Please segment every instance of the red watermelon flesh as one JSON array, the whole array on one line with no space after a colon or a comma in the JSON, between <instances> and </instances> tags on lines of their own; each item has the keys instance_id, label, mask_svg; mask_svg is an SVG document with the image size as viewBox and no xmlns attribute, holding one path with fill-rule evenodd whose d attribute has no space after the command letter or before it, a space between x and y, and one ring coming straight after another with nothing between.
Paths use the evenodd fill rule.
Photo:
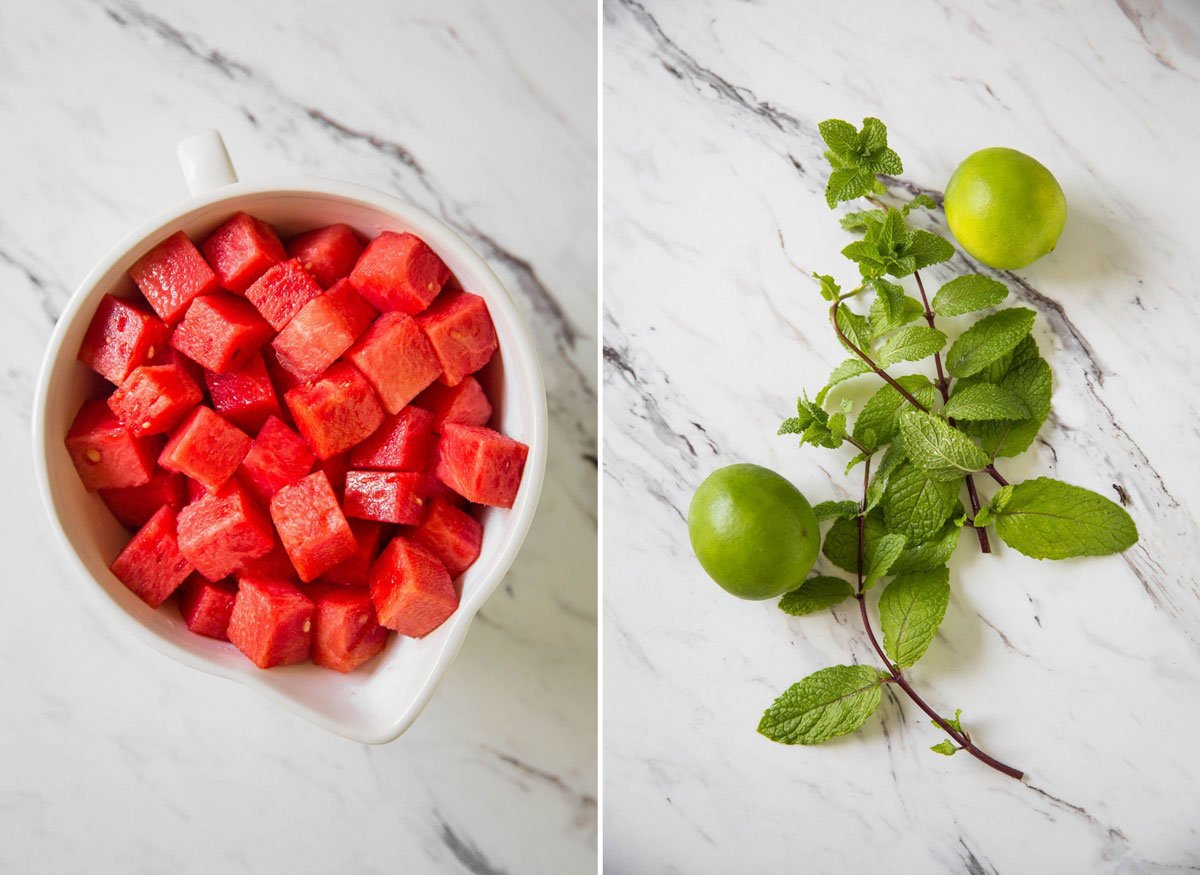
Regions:
<instances>
[{"instance_id":1,"label":"red watermelon flesh","mask_svg":"<svg viewBox=\"0 0 1200 875\"><path fill-rule=\"evenodd\" d=\"M156 469L147 483L130 487L100 489L98 494L117 520L129 528L140 528L163 506L168 506L177 511L187 502L183 476L161 469Z\"/></svg>"},{"instance_id":2,"label":"red watermelon flesh","mask_svg":"<svg viewBox=\"0 0 1200 875\"><path fill-rule=\"evenodd\" d=\"M370 567L379 554L388 527L379 522L359 519L347 519L355 538L357 547L355 553L320 576L321 582L345 586L368 586Z\"/></svg>"},{"instance_id":3,"label":"red watermelon flesh","mask_svg":"<svg viewBox=\"0 0 1200 875\"><path fill-rule=\"evenodd\" d=\"M228 584L210 582L198 574L193 574L180 589L179 607L181 615L190 631L196 634L220 640L228 640L227 631L235 602L236 590Z\"/></svg>"},{"instance_id":4,"label":"red watermelon flesh","mask_svg":"<svg viewBox=\"0 0 1200 875\"><path fill-rule=\"evenodd\" d=\"M270 502L270 512L280 539L302 581L309 582L352 555L357 548L356 541L327 477L323 472L318 471L277 492Z\"/></svg>"},{"instance_id":5,"label":"red watermelon flesh","mask_svg":"<svg viewBox=\"0 0 1200 875\"><path fill-rule=\"evenodd\" d=\"M375 471L352 471L347 472L343 504L347 516L364 519L408 525L414 525L422 520L425 505L424 478L420 472Z\"/></svg>"},{"instance_id":6,"label":"red watermelon flesh","mask_svg":"<svg viewBox=\"0 0 1200 875\"><path fill-rule=\"evenodd\" d=\"M314 606L312 601L288 581L244 578L240 583L227 631L228 639L260 668L297 663L308 659L311 643Z\"/></svg>"},{"instance_id":7,"label":"red watermelon flesh","mask_svg":"<svg viewBox=\"0 0 1200 875\"><path fill-rule=\"evenodd\" d=\"M198 297L191 303L182 321L176 328L171 339L171 345L208 370L217 373L225 373L236 370L246 364L271 337L272 329L247 301L228 293L221 293Z\"/></svg>"},{"instance_id":8,"label":"red watermelon flesh","mask_svg":"<svg viewBox=\"0 0 1200 875\"><path fill-rule=\"evenodd\" d=\"M266 421L242 462L241 474L244 480L263 500L268 501L282 487L293 484L309 473L314 462L314 457L303 439L278 418L273 416Z\"/></svg>"},{"instance_id":9,"label":"red watermelon flesh","mask_svg":"<svg viewBox=\"0 0 1200 875\"><path fill-rule=\"evenodd\" d=\"M137 437L117 419L103 400L84 402L65 438L65 446L87 491L110 488L138 487L149 482L153 473L160 443L157 439Z\"/></svg>"},{"instance_id":10,"label":"red watermelon flesh","mask_svg":"<svg viewBox=\"0 0 1200 875\"><path fill-rule=\"evenodd\" d=\"M349 283L343 280L339 282L325 294L307 303L277 336L272 344L279 365L301 380L309 380L319 375L337 360L354 342L376 316L376 311L362 299Z\"/></svg>"},{"instance_id":11,"label":"red watermelon flesh","mask_svg":"<svg viewBox=\"0 0 1200 875\"><path fill-rule=\"evenodd\" d=\"M396 415L385 420L382 426L372 435L353 449L351 453L351 466L360 469L381 469L403 471L424 471L427 467L434 441L432 413L418 407L408 405Z\"/></svg>"},{"instance_id":12,"label":"red watermelon flesh","mask_svg":"<svg viewBox=\"0 0 1200 875\"><path fill-rule=\"evenodd\" d=\"M214 231L202 244L203 252L223 286L233 292L244 294L251 284L270 268L287 258L283 245L271 225L240 211Z\"/></svg>"},{"instance_id":13,"label":"red watermelon flesh","mask_svg":"<svg viewBox=\"0 0 1200 875\"><path fill-rule=\"evenodd\" d=\"M193 299L220 290L217 276L190 239L181 230L165 239L144 255L131 267L129 273L152 308L163 321L172 325L182 316Z\"/></svg>"},{"instance_id":14,"label":"red watermelon flesh","mask_svg":"<svg viewBox=\"0 0 1200 875\"><path fill-rule=\"evenodd\" d=\"M412 234L385 231L369 243L349 276L356 289L380 312L397 311L411 315L423 311L438 294L450 276L450 271L438 255L419 238Z\"/></svg>"},{"instance_id":15,"label":"red watermelon flesh","mask_svg":"<svg viewBox=\"0 0 1200 875\"><path fill-rule=\"evenodd\" d=\"M241 368L222 374L207 371L204 377L213 406L221 415L247 433L257 433L270 416L282 417L283 413L273 384L261 354L255 354Z\"/></svg>"},{"instance_id":16,"label":"red watermelon flesh","mask_svg":"<svg viewBox=\"0 0 1200 875\"><path fill-rule=\"evenodd\" d=\"M288 245L288 255L298 259L314 276L323 288L330 288L336 282L349 274L360 256L364 248L356 232L347 224L335 224L303 233L291 240Z\"/></svg>"},{"instance_id":17,"label":"red watermelon flesh","mask_svg":"<svg viewBox=\"0 0 1200 875\"><path fill-rule=\"evenodd\" d=\"M335 586L316 586L309 592L315 605L311 656L314 664L345 673L350 672L383 650L390 632L378 623L369 592L364 588L350 588Z\"/></svg>"},{"instance_id":18,"label":"red watermelon flesh","mask_svg":"<svg viewBox=\"0 0 1200 875\"><path fill-rule=\"evenodd\" d=\"M459 598L447 571L432 553L402 537L395 537L372 567L370 593L380 623L406 636L420 638L435 630L456 610Z\"/></svg>"},{"instance_id":19,"label":"red watermelon flesh","mask_svg":"<svg viewBox=\"0 0 1200 875\"><path fill-rule=\"evenodd\" d=\"M442 371L441 381L450 386L456 385L468 375L479 370L489 362L499 346L492 321L483 298L464 292L451 292L441 298L428 310L416 318L434 349Z\"/></svg>"},{"instance_id":20,"label":"red watermelon flesh","mask_svg":"<svg viewBox=\"0 0 1200 875\"><path fill-rule=\"evenodd\" d=\"M77 359L116 385L122 383L134 368L147 363L153 363L156 355L167 345L169 330L164 323L142 307L106 294L100 303L85 335Z\"/></svg>"},{"instance_id":21,"label":"red watermelon flesh","mask_svg":"<svg viewBox=\"0 0 1200 875\"><path fill-rule=\"evenodd\" d=\"M340 498L344 490L345 479L350 466L349 464L350 452L344 452L323 460L317 460L316 469L325 473L330 482L331 486Z\"/></svg>"},{"instance_id":22,"label":"red watermelon flesh","mask_svg":"<svg viewBox=\"0 0 1200 875\"><path fill-rule=\"evenodd\" d=\"M492 406L480 383L473 376L466 376L456 386L448 386L440 382L435 382L419 396L414 403L418 406L430 411L433 416L433 430L440 434L446 422L474 426L485 426L492 416Z\"/></svg>"},{"instance_id":23,"label":"red watermelon flesh","mask_svg":"<svg viewBox=\"0 0 1200 875\"><path fill-rule=\"evenodd\" d=\"M372 434L383 421L384 414L370 385L359 370L346 362L338 362L331 367L315 382L290 389L285 394L285 401L300 432L318 459L327 459L351 448Z\"/></svg>"},{"instance_id":24,"label":"red watermelon flesh","mask_svg":"<svg viewBox=\"0 0 1200 875\"><path fill-rule=\"evenodd\" d=\"M486 428L448 424L439 445L437 475L451 488L472 502L507 508L511 507L518 491L529 448L524 444Z\"/></svg>"},{"instance_id":25,"label":"red watermelon flesh","mask_svg":"<svg viewBox=\"0 0 1200 875\"><path fill-rule=\"evenodd\" d=\"M245 561L243 566L234 576L237 581L246 578L264 578L280 580L298 581L296 571L281 542L273 534L274 540L270 551L263 556Z\"/></svg>"},{"instance_id":26,"label":"red watermelon flesh","mask_svg":"<svg viewBox=\"0 0 1200 875\"><path fill-rule=\"evenodd\" d=\"M173 364L136 367L108 399L108 408L136 435L141 436L169 432L194 408L203 400L203 392L183 368Z\"/></svg>"},{"instance_id":27,"label":"red watermelon flesh","mask_svg":"<svg viewBox=\"0 0 1200 875\"><path fill-rule=\"evenodd\" d=\"M114 575L149 606L155 608L162 604L193 571L193 566L181 551L176 532L176 512L165 505L157 511L129 542L110 567Z\"/></svg>"},{"instance_id":28,"label":"red watermelon flesh","mask_svg":"<svg viewBox=\"0 0 1200 875\"><path fill-rule=\"evenodd\" d=\"M246 563L269 553L275 541L270 521L263 509L256 504L246 489L235 480L216 493L207 494L187 506L179 513L178 532L180 548L201 574L209 580L218 581L241 570Z\"/></svg>"},{"instance_id":29,"label":"red watermelon flesh","mask_svg":"<svg viewBox=\"0 0 1200 875\"><path fill-rule=\"evenodd\" d=\"M276 331L280 331L307 303L322 294L322 289L297 259L293 258L272 267L246 290L246 297Z\"/></svg>"},{"instance_id":30,"label":"red watermelon flesh","mask_svg":"<svg viewBox=\"0 0 1200 875\"><path fill-rule=\"evenodd\" d=\"M210 494L210 491L201 484L190 478L184 476L184 481L186 497L185 506L194 502Z\"/></svg>"},{"instance_id":31,"label":"red watermelon flesh","mask_svg":"<svg viewBox=\"0 0 1200 875\"><path fill-rule=\"evenodd\" d=\"M347 352L346 357L360 369L378 393L386 410L392 414L397 413L441 374L441 367L430 343L413 318L400 313L383 313Z\"/></svg>"},{"instance_id":32,"label":"red watermelon flesh","mask_svg":"<svg viewBox=\"0 0 1200 875\"><path fill-rule=\"evenodd\" d=\"M482 526L477 520L465 511L442 499L435 499L430 502L429 510L420 524L409 532L409 537L416 543L426 548L440 560L452 578L456 578L470 567L480 555L482 540Z\"/></svg>"},{"instance_id":33,"label":"red watermelon flesh","mask_svg":"<svg viewBox=\"0 0 1200 875\"><path fill-rule=\"evenodd\" d=\"M208 490L216 492L233 476L250 448L252 439L208 407L200 406L173 433L159 457L159 464L166 469L181 473L200 483Z\"/></svg>"}]
</instances>

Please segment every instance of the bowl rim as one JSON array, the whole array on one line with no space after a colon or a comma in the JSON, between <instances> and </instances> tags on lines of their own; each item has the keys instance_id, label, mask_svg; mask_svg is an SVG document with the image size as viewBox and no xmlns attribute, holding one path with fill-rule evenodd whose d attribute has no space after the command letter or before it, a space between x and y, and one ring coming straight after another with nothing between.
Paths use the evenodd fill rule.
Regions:
<instances>
[{"instance_id":1,"label":"bowl rim","mask_svg":"<svg viewBox=\"0 0 1200 875\"><path fill-rule=\"evenodd\" d=\"M193 669L240 683L289 711L330 732L361 743L382 744L394 740L408 729L428 704L460 650L475 615L505 577L526 538L540 500L548 454L548 411L544 379L533 337L510 293L488 264L456 230L424 210L400 198L363 185L323 177L289 176L250 182L234 182L184 200L144 221L125 235L98 260L70 296L56 322L40 364L31 419L35 474L41 501L56 539L76 577L91 584L85 587L107 614L151 648ZM458 621L449 629L420 688L394 720L369 730L339 721L266 683L261 673L231 670L187 649L143 625L109 597L75 549L63 525L51 489L46 438L49 380L62 353L65 337L100 281L121 259L193 211L249 195L291 195L324 197L343 202L356 202L385 212L418 229L427 228L439 238L435 249L455 248L454 260L470 262L473 270L493 285L508 322L515 331L520 354L510 360L522 362L534 400L529 439L530 454L523 475L523 487L533 494L517 515L494 562L492 575L457 607Z\"/></svg>"}]
</instances>

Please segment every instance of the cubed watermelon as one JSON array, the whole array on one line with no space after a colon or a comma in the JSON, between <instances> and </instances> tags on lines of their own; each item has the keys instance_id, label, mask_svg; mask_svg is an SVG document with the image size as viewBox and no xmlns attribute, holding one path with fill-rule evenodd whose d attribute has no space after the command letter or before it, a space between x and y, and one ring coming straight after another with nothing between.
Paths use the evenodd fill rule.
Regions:
<instances>
[{"instance_id":1,"label":"cubed watermelon","mask_svg":"<svg viewBox=\"0 0 1200 875\"><path fill-rule=\"evenodd\" d=\"M319 581L344 586L368 586L370 569L380 551L389 527L382 523L370 520L347 519L355 538L357 547L355 553L320 576Z\"/></svg>"},{"instance_id":2,"label":"cubed watermelon","mask_svg":"<svg viewBox=\"0 0 1200 875\"><path fill-rule=\"evenodd\" d=\"M216 583L207 580L201 575L193 573L180 590L179 603L180 613L190 631L196 634L220 640L228 640L227 631L235 602L236 588L224 582Z\"/></svg>"},{"instance_id":3,"label":"cubed watermelon","mask_svg":"<svg viewBox=\"0 0 1200 875\"><path fill-rule=\"evenodd\" d=\"M181 475L161 469L155 469L147 483L130 487L100 489L98 493L115 518L127 527L138 528L145 524L162 506L168 506L177 511L186 504L185 480Z\"/></svg>"},{"instance_id":4,"label":"cubed watermelon","mask_svg":"<svg viewBox=\"0 0 1200 875\"><path fill-rule=\"evenodd\" d=\"M148 302L160 318L169 324L174 324L184 313L195 297L219 291L219 283L216 275L190 239L181 230L165 239L135 262L128 272Z\"/></svg>"},{"instance_id":5,"label":"cubed watermelon","mask_svg":"<svg viewBox=\"0 0 1200 875\"><path fill-rule=\"evenodd\" d=\"M284 487L275 494L270 503L270 512L281 541L301 579L307 583L352 555L357 548L356 541L327 477L323 472L318 471L289 486Z\"/></svg>"},{"instance_id":6,"label":"cubed watermelon","mask_svg":"<svg viewBox=\"0 0 1200 875\"><path fill-rule=\"evenodd\" d=\"M187 506L178 515L178 534L180 549L200 573L209 580L218 581L242 569L247 562L268 555L275 541L270 520L244 487L234 480L216 493L207 494Z\"/></svg>"},{"instance_id":7,"label":"cubed watermelon","mask_svg":"<svg viewBox=\"0 0 1200 875\"><path fill-rule=\"evenodd\" d=\"M425 312L415 318L428 338L435 352L442 371L441 381L450 386L457 385L466 376L479 370L489 362L499 345L492 321L483 298L464 292L449 292Z\"/></svg>"},{"instance_id":8,"label":"cubed watermelon","mask_svg":"<svg viewBox=\"0 0 1200 875\"><path fill-rule=\"evenodd\" d=\"M360 369L378 393L386 410L392 414L397 413L441 374L441 367L429 341L412 317L399 313L384 313L366 331L346 354L346 358Z\"/></svg>"},{"instance_id":9,"label":"cubed watermelon","mask_svg":"<svg viewBox=\"0 0 1200 875\"><path fill-rule=\"evenodd\" d=\"M398 311L412 315L424 310L436 297L450 276L450 271L438 255L419 238L412 234L384 231L369 243L350 274L350 280L358 291L379 311Z\"/></svg>"},{"instance_id":10,"label":"cubed watermelon","mask_svg":"<svg viewBox=\"0 0 1200 875\"><path fill-rule=\"evenodd\" d=\"M304 662L309 656L312 634L314 606L312 601L290 582L274 580L245 578L240 581L227 631L228 639L260 668Z\"/></svg>"},{"instance_id":11,"label":"cubed watermelon","mask_svg":"<svg viewBox=\"0 0 1200 875\"><path fill-rule=\"evenodd\" d=\"M170 345L170 337L161 351L157 351L152 363L157 366L173 366L182 370L203 393L206 372L203 367Z\"/></svg>"},{"instance_id":12,"label":"cubed watermelon","mask_svg":"<svg viewBox=\"0 0 1200 875\"><path fill-rule=\"evenodd\" d=\"M251 438L207 406L200 406L173 432L159 458L159 463L163 468L181 473L200 483L209 491L216 492L233 476L250 448Z\"/></svg>"},{"instance_id":13,"label":"cubed watermelon","mask_svg":"<svg viewBox=\"0 0 1200 875\"><path fill-rule=\"evenodd\" d=\"M96 310L79 350L78 360L115 384L121 384L136 367L149 363L155 363L155 357L166 345L169 335L167 325L139 305L105 294Z\"/></svg>"},{"instance_id":14,"label":"cubed watermelon","mask_svg":"<svg viewBox=\"0 0 1200 875\"><path fill-rule=\"evenodd\" d=\"M282 417L283 413L273 384L261 354L255 354L239 369L222 374L206 372L204 377L213 406L221 415L249 434L257 433L270 416Z\"/></svg>"},{"instance_id":15,"label":"cubed watermelon","mask_svg":"<svg viewBox=\"0 0 1200 875\"><path fill-rule=\"evenodd\" d=\"M428 465L434 441L432 413L418 407L407 406L394 416L388 418L376 432L351 451L351 466L360 469L378 469L404 471L424 471Z\"/></svg>"},{"instance_id":16,"label":"cubed watermelon","mask_svg":"<svg viewBox=\"0 0 1200 875\"><path fill-rule=\"evenodd\" d=\"M276 331L282 330L291 319L310 301L321 295L323 290L313 277L304 269L299 260L293 258L272 267L246 290L246 297Z\"/></svg>"},{"instance_id":17,"label":"cubed watermelon","mask_svg":"<svg viewBox=\"0 0 1200 875\"><path fill-rule=\"evenodd\" d=\"M140 436L163 433L171 430L194 408L203 400L203 391L182 367L173 364L136 367L108 399L108 407L134 434Z\"/></svg>"},{"instance_id":18,"label":"cubed watermelon","mask_svg":"<svg viewBox=\"0 0 1200 875\"><path fill-rule=\"evenodd\" d=\"M203 252L224 288L243 295L251 284L270 268L288 258L283 246L271 225L240 211L220 226L202 244Z\"/></svg>"},{"instance_id":19,"label":"cubed watermelon","mask_svg":"<svg viewBox=\"0 0 1200 875\"><path fill-rule=\"evenodd\" d=\"M279 365L301 380L312 380L335 362L358 338L376 316L376 311L355 291L348 281L342 280L323 295L307 303L277 336L272 344Z\"/></svg>"},{"instance_id":20,"label":"cubed watermelon","mask_svg":"<svg viewBox=\"0 0 1200 875\"><path fill-rule=\"evenodd\" d=\"M236 370L245 365L272 336L272 329L246 300L225 292L195 298L171 338L171 345L208 370L217 373L225 373Z\"/></svg>"},{"instance_id":21,"label":"cubed watermelon","mask_svg":"<svg viewBox=\"0 0 1200 875\"><path fill-rule=\"evenodd\" d=\"M429 504L428 512L420 524L409 532L409 537L416 543L424 547L436 556L446 568L451 577L455 578L467 570L479 557L482 543L482 526L475 518L465 511L442 499L434 499Z\"/></svg>"},{"instance_id":22,"label":"cubed watermelon","mask_svg":"<svg viewBox=\"0 0 1200 875\"><path fill-rule=\"evenodd\" d=\"M207 488L198 482L188 477L184 477L185 490L186 496L185 506L211 494Z\"/></svg>"},{"instance_id":23,"label":"cubed watermelon","mask_svg":"<svg viewBox=\"0 0 1200 875\"><path fill-rule=\"evenodd\" d=\"M414 401L415 405L430 411L433 417L433 430L440 434L446 422L474 426L482 426L487 424L492 414L492 406L480 383L473 376L466 376L456 386L448 386L440 382L435 382Z\"/></svg>"},{"instance_id":24,"label":"cubed watermelon","mask_svg":"<svg viewBox=\"0 0 1200 875\"><path fill-rule=\"evenodd\" d=\"M303 439L278 418L271 416L266 422L252 443L248 452L242 462L241 473L244 480L265 501L269 501L271 497L283 487L293 484L309 473L314 462L314 457Z\"/></svg>"},{"instance_id":25,"label":"cubed watermelon","mask_svg":"<svg viewBox=\"0 0 1200 875\"><path fill-rule=\"evenodd\" d=\"M339 499L343 493L346 476L350 466L349 462L350 454L348 451L332 456L328 459L318 461L315 468L325 473Z\"/></svg>"},{"instance_id":26,"label":"cubed watermelon","mask_svg":"<svg viewBox=\"0 0 1200 875\"><path fill-rule=\"evenodd\" d=\"M136 436L117 419L103 400L84 402L65 438L65 446L86 489L90 491L108 488L137 487L150 482L161 441Z\"/></svg>"},{"instance_id":27,"label":"cubed watermelon","mask_svg":"<svg viewBox=\"0 0 1200 875\"><path fill-rule=\"evenodd\" d=\"M380 623L406 636L417 638L424 637L441 625L457 609L459 597L448 572L438 559L426 549L402 537L395 537L372 567L370 593Z\"/></svg>"},{"instance_id":28,"label":"cubed watermelon","mask_svg":"<svg viewBox=\"0 0 1200 875\"><path fill-rule=\"evenodd\" d=\"M313 663L346 674L384 650L390 632L378 623L368 589L318 585L309 592L315 605L311 654Z\"/></svg>"},{"instance_id":29,"label":"cubed watermelon","mask_svg":"<svg viewBox=\"0 0 1200 875\"><path fill-rule=\"evenodd\" d=\"M174 509L164 506L158 510L127 544L111 566L112 573L151 608L158 608L193 571L193 566L181 551L176 532L177 517Z\"/></svg>"},{"instance_id":30,"label":"cubed watermelon","mask_svg":"<svg viewBox=\"0 0 1200 875\"><path fill-rule=\"evenodd\" d=\"M298 581L296 571L281 542L275 537L271 549L263 556L247 560L239 571L234 574L235 581L245 578L263 578L281 580Z\"/></svg>"},{"instance_id":31,"label":"cubed watermelon","mask_svg":"<svg viewBox=\"0 0 1200 875\"><path fill-rule=\"evenodd\" d=\"M526 445L490 429L453 424L447 424L438 447L438 475L446 485L472 502L508 508L512 506L519 488L528 451Z\"/></svg>"},{"instance_id":32,"label":"cubed watermelon","mask_svg":"<svg viewBox=\"0 0 1200 875\"><path fill-rule=\"evenodd\" d=\"M349 274L362 253L364 247L356 232L347 224L335 224L303 233L288 243L288 255L296 258L312 273L323 288L330 288L336 282Z\"/></svg>"},{"instance_id":33,"label":"cubed watermelon","mask_svg":"<svg viewBox=\"0 0 1200 875\"><path fill-rule=\"evenodd\" d=\"M369 383L359 370L347 362L337 362L313 383L295 387L285 392L285 401L301 434L319 459L327 459L354 446L372 434L383 421L384 413Z\"/></svg>"},{"instance_id":34,"label":"cubed watermelon","mask_svg":"<svg viewBox=\"0 0 1200 875\"><path fill-rule=\"evenodd\" d=\"M343 506L347 516L357 518L408 525L415 525L421 521L425 508L424 477L418 472L380 471L358 471L352 470L347 473L344 493Z\"/></svg>"}]
</instances>

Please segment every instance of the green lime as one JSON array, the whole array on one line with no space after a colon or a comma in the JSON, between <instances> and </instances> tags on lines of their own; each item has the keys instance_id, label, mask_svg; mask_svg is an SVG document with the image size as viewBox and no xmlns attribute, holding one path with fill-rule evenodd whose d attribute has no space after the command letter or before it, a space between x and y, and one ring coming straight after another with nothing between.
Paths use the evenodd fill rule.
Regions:
<instances>
[{"instance_id":1,"label":"green lime","mask_svg":"<svg viewBox=\"0 0 1200 875\"><path fill-rule=\"evenodd\" d=\"M975 152L962 161L949 180L945 193L945 212L950 229L960 244L975 258L994 268L1017 269L1032 263L1054 249L1067 219L1067 203L1062 189L1052 173L1034 158L1014 149L995 147Z\"/></svg>"},{"instance_id":2,"label":"green lime","mask_svg":"<svg viewBox=\"0 0 1200 875\"><path fill-rule=\"evenodd\" d=\"M741 598L760 600L775 597L799 587L814 564L820 544L818 524L810 504L798 489L777 473L758 465L742 463L715 470L698 488L690 505L688 523L692 547L705 571L725 590Z\"/></svg>"}]
</instances>

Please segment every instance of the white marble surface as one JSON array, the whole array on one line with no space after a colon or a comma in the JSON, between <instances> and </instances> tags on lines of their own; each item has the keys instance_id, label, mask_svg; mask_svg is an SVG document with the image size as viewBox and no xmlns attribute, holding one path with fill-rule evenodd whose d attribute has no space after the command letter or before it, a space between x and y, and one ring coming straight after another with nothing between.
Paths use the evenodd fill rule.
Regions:
<instances>
[{"instance_id":1,"label":"white marble surface","mask_svg":"<svg viewBox=\"0 0 1200 875\"><path fill-rule=\"evenodd\" d=\"M570 873L594 871L596 855L595 296L595 7L579 0L530 0L501 9L487 2L209 3L56 2L0 6L0 448L6 461L0 527L6 594L0 620L0 872L373 872ZM93 262L135 224L186 195L174 154L175 141L206 126L222 130L242 179L300 173L348 179L400 194L449 221L482 251L517 297L536 332L552 401L551 463L535 529L506 583L485 607L438 695L411 732L378 749L351 743L302 722L243 688L172 663L94 618L52 547L30 471L30 402L39 359L56 315Z\"/></svg>"},{"instance_id":2,"label":"white marble surface","mask_svg":"<svg viewBox=\"0 0 1200 875\"><path fill-rule=\"evenodd\" d=\"M604 635L604 863L613 873L823 872L1168 873L1200 870L1200 589L1195 338L1200 299L1193 180L1200 123L1200 6L1181 0L866 3L608 1L605 8ZM1013 480L1044 472L1115 496L1114 483L1126 490L1142 542L1125 557L1041 564L1004 549L987 558L963 540L953 566L954 596L940 635L911 678L940 709L959 707L983 747L1029 772L1024 786L963 757L940 758L926 749L940 738L910 703L889 698L865 731L818 749L775 745L754 733L762 709L789 684L821 666L872 657L853 611L787 618L770 603L737 602L706 580L690 553L684 519L692 490L715 467L742 459L778 468L813 498L844 497L846 453L804 448L773 433L802 387L818 388L841 354L808 271L848 273L837 252L849 240L824 204L819 119L881 116L905 162L904 183L940 191L957 161L978 147L1006 144L1032 153L1053 169L1067 192L1072 213L1058 252L1007 280L1017 301L1041 312L1036 335L1055 372L1055 417L1028 458L1005 467Z\"/></svg>"}]
</instances>

